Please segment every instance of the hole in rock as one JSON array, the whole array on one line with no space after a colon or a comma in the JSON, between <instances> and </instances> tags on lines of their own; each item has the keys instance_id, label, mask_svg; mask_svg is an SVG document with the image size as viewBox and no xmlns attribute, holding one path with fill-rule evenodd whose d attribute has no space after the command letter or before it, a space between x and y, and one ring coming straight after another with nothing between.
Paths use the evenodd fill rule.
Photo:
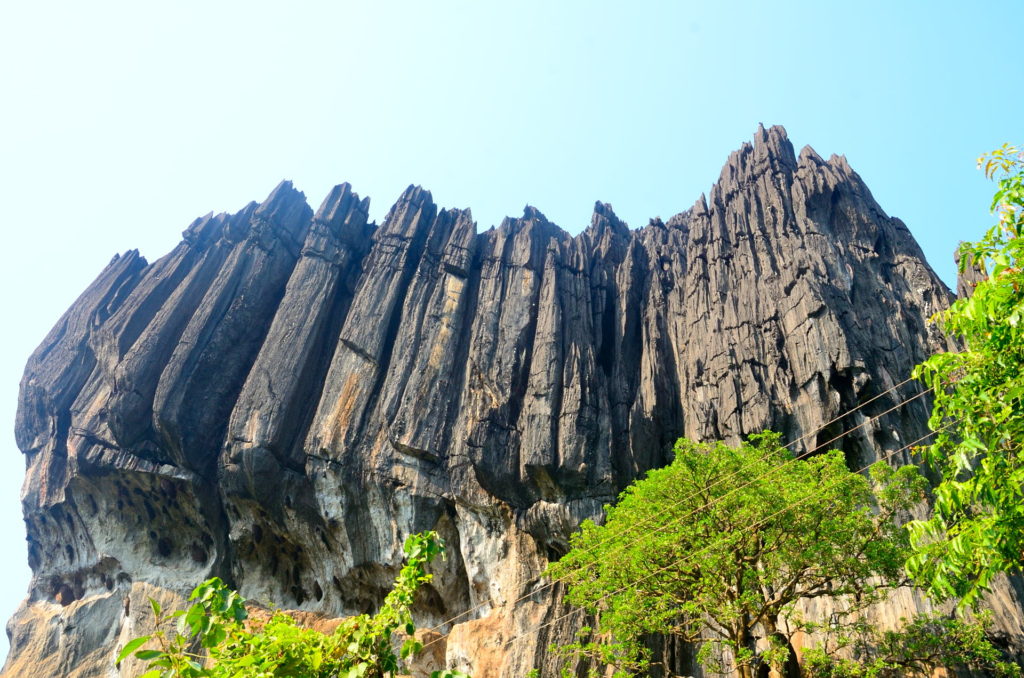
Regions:
<instances>
[{"instance_id":1,"label":"hole in rock","mask_svg":"<svg viewBox=\"0 0 1024 678\"><path fill-rule=\"evenodd\" d=\"M208 552L200 545L196 543L192 543L190 547L190 555L193 561L197 563L204 563L208 558Z\"/></svg>"},{"instance_id":2,"label":"hole in rock","mask_svg":"<svg viewBox=\"0 0 1024 678\"><path fill-rule=\"evenodd\" d=\"M63 606L69 605L76 600L74 593L70 585L66 583L62 583L56 592L55 599L57 603Z\"/></svg>"}]
</instances>

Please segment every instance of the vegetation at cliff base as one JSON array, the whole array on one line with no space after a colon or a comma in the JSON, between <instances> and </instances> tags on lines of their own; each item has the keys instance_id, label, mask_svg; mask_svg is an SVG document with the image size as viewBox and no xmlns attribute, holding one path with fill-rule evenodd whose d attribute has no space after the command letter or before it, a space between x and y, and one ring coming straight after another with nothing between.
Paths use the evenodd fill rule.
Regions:
<instances>
[{"instance_id":1,"label":"vegetation at cliff base","mask_svg":"<svg viewBox=\"0 0 1024 678\"><path fill-rule=\"evenodd\" d=\"M979 241L961 245L960 269L979 268L987 275L967 298L959 299L937 318L948 333L963 343L963 351L936 354L915 369L914 375L936 390L930 426L938 432L934 443L925 450L925 460L943 476L935 492L934 512L930 519L909 524L915 553L908 562L908 571L936 598L961 598L964 604L975 603L999 572L1019 571L1024 563L1024 335L1024 277L1021 267L1024 250L1024 150L1006 145L978 160L987 177L998 179L992 207L1000 220Z\"/></svg>"},{"instance_id":2,"label":"vegetation at cliff base","mask_svg":"<svg viewBox=\"0 0 1024 678\"><path fill-rule=\"evenodd\" d=\"M604 525L585 521L566 556L549 567L548 574L568 583L568 601L592 614L595 623L582 629L576 642L551 648L564 659L567 675L576 675L572 667L584 661L591 677L645 675L654 666L646 642L650 635L674 636L699 646L698 661L710 672L734 672L744 678L769 674L818 678L867 678L930 677L936 668L966 667L1002 677L1020 677L1020 667L1008 662L987 636L990 619L982 614L971 621L933 614L903 620L897 629L878 629L861 614L906 581L902 566L911 549L907 532L897 518L925 497L926 482L914 465L895 469L882 460L871 466L867 477L847 469L843 455L835 450L801 461L780 445L780 435L766 431L737 446L678 440L673 463L628 487L608 510ZM825 620L803 618L798 601L825 597ZM790 640L798 633L813 634L798 658Z\"/></svg>"},{"instance_id":3,"label":"vegetation at cliff base","mask_svg":"<svg viewBox=\"0 0 1024 678\"><path fill-rule=\"evenodd\" d=\"M150 599L158 630L154 634L134 639L124 646L117 660L118 664L131 655L148 663L150 669L139 678L273 678L301 676L305 678L382 678L395 675L423 646L413 636L415 629L410 610L416 590L433 577L425 568L432 559L444 551L443 543L434 531L411 535L404 544L406 562L376 615L360 615L345 619L332 634L299 627L292 617L279 611L263 622L249 620L243 599L216 577L196 587L189 599L195 602L188 609L165 613L156 601ZM393 649L392 635L403 630L408 636L397 655ZM447 670L432 672L432 678L470 678L459 672ZM169 633L161 629L175 619L177 631Z\"/></svg>"},{"instance_id":4,"label":"vegetation at cliff base","mask_svg":"<svg viewBox=\"0 0 1024 678\"><path fill-rule=\"evenodd\" d=\"M739 675L749 678L760 664L782 669L794 661L789 639L811 624L800 619L793 608L798 600L826 596L836 600L837 618L854 615L901 581L909 545L906 534L892 519L923 497L925 482L913 466L895 470L881 461L871 468L870 479L848 470L842 453L833 451L800 461L781 445L779 434L765 432L734 448L721 443L698 444L681 438L676 445L674 462L624 490L616 505L608 507L604 526L587 521L572 539L572 550L547 572L569 583L568 601L593 613L598 621L595 639L570 646L568 652L630 675L645 670L650 657L639 641L647 634L673 635L701 646L699 661L712 670L725 649Z\"/></svg>"},{"instance_id":5,"label":"vegetation at cliff base","mask_svg":"<svg viewBox=\"0 0 1024 678\"><path fill-rule=\"evenodd\" d=\"M829 639L827 646L804 649L802 669L808 678L933 678L938 668L960 667L982 672L995 678L1018 678L1022 675L1021 666L1005 660L1002 653L988 638L992 615L983 613L971 621L938 614L922 614L910 620L902 619L899 630L883 631L868 623L855 624L852 631Z\"/></svg>"}]
</instances>

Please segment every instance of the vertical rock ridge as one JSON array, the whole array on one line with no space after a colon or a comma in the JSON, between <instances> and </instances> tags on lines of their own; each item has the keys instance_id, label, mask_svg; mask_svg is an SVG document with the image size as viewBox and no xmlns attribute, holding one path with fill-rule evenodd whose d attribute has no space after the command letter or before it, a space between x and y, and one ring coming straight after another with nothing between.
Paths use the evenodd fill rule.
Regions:
<instances>
[{"instance_id":1,"label":"vertical rock ridge","mask_svg":"<svg viewBox=\"0 0 1024 678\"><path fill-rule=\"evenodd\" d=\"M331 458L358 444L368 407L379 393L379 381L386 371L409 281L416 269L437 211L429 192L411 185L400 197L374 235L374 244L365 261L363 274L343 326L322 397L310 433L308 446ZM345 375L344 380L335 375Z\"/></svg>"},{"instance_id":2,"label":"vertical rock ridge","mask_svg":"<svg viewBox=\"0 0 1024 678\"><path fill-rule=\"evenodd\" d=\"M385 383L386 388L379 416L382 426L387 427L388 440L399 452L435 461L444 456L449 443L451 415L458 402L459 391L451 388L458 380L456 359L460 337L464 334L466 310L471 291L468 276L473 254L476 228L469 211L441 211L432 230L427 252L422 258L405 301L396 344L404 355L412 356L412 366L403 361L391 363Z\"/></svg>"},{"instance_id":3,"label":"vertical rock ridge","mask_svg":"<svg viewBox=\"0 0 1024 678\"><path fill-rule=\"evenodd\" d=\"M121 311L110 331L112 337L118 337L117 330L123 326L126 337L115 340L119 348L109 379L111 394L106 404L91 409L99 414L89 426L94 430L101 431L108 427L112 438L118 446L157 462L171 461L167 452L160 447L153 423L153 402L161 374L168 363L186 327L224 263L231 248L223 234L228 224L249 219L257 207L257 203L251 203L239 213L199 219L186 231L183 243L157 262ZM149 321L141 331L137 329L148 316Z\"/></svg>"},{"instance_id":4,"label":"vertical rock ridge","mask_svg":"<svg viewBox=\"0 0 1024 678\"><path fill-rule=\"evenodd\" d=\"M212 471L231 409L280 300L298 254L298 244L308 228L312 215L303 195L283 181L246 221L235 219L226 221L225 236L234 246L185 328L169 361L160 376L153 402L154 425L161 442L177 465L205 474Z\"/></svg>"},{"instance_id":5,"label":"vertical rock ridge","mask_svg":"<svg viewBox=\"0 0 1024 678\"><path fill-rule=\"evenodd\" d=\"M124 297L136 285L147 263L135 249L122 256L116 256L57 323L28 361L20 389L15 435L18 446L28 457L23 505L43 507L63 500L64 485L69 481L68 446L72 433L72 410L98 361L89 341L94 327L103 324L124 302Z\"/></svg>"}]
</instances>

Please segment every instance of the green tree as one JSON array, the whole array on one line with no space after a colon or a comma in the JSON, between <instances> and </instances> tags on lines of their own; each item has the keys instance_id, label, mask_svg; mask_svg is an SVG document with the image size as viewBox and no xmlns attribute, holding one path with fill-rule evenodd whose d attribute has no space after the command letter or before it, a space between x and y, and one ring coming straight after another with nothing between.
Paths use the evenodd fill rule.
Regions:
<instances>
[{"instance_id":1,"label":"green tree","mask_svg":"<svg viewBox=\"0 0 1024 678\"><path fill-rule=\"evenodd\" d=\"M216 577L198 586L189 597L194 603L187 609L165 614L155 600L151 600L158 630L154 634L134 639L123 648L117 660L118 664L131 655L149 663L149 670L140 678L271 678L301 676L305 678L381 678L395 675L403 661L413 656L423 646L412 637L415 629L410 610L417 589L433 577L425 568L436 555L443 554L443 544L435 532L410 535L405 544L406 562L376 616L360 615L344 620L332 634L299 627L293 618L279 611L263 623L248 621L244 600ZM392 644L392 634L402 629L409 636L396 656ZM431 678L470 678L463 673L452 671L435 671ZM176 619L176 632L169 633L162 628Z\"/></svg>"},{"instance_id":2,"label":"green tree","mask_svg":"<svg viewBox=\"0 0 1024 678\"><path fill-rule=\"evenodd\" d=\"M992 207L1000 219L978 242L961 245L960 268L979 267L988 275L969 297L960 299L938 317L945 330L963 343L963 351L936 354L915 369L914 375L936 390L930 426L937 432L934 444L925 450L925 460L942 474L942 483L936 488L933 514L929 520L910 523L911 539L915 552L906 565L911 575L936 598L960 597L964 605L975 603L997 573L1018 570L1024 562L1024 406L1024 273L1020 270L1024 248L1024 153L1008 145L979 159L987 177L999 180Z\"/></svg>"},{"instance_id":3,"label":"green tree","mask_svg":"<svg viewBox=\"0 0 1024 678\"><path fill-rule=\"evenodd\" d=\"M869 624L861 625L830 648L812 648L804 651L804 669L808 678L931 678L937 668L964 668L983 671L994 678L1018 678L1023 674L1020 666L1005 660L1001 653L988 639L987 632L991 622L991 614L983 614L971 622L946 616L932 614L919 616L903 623L899 630L880 631ZM847 657L838 656L838 649L846 650Z\"/></svg>"},{"instance_id":4,"label":"green tree","mask_svg":"<svg viewBox=\"0 0 1024 678\"><path fill-rule=\"evenodd\" d=\"M700 660L710 666L717 646L729 648L740 676L750 678L758 664L793 669L789 638L805 624L790 614L797 599L827 596L837 600L837 606L851 613L877 600L885 588L900 582L909 547L905 531L896 525L893 517L923 497L924 480L913 466L894 470L882 461L872 466L870 479L848 470L841 452L833 451L798 462L780 443L778 434L766 432L737 447L678 440L673 463L625 489L616 505L608 507L604 526L587 521L573 538L571 552L549 568L549 575L568 581L568 601L597 615L598 634L563 649L565 653L619 669L619 676L642 672L648 659L640 641L645 634L673 635L701 645ZM709 641L702 632L708 627L720 640ZM768 641L768 649L757 650L758 636Z\"/></svg>"}]
</instances>

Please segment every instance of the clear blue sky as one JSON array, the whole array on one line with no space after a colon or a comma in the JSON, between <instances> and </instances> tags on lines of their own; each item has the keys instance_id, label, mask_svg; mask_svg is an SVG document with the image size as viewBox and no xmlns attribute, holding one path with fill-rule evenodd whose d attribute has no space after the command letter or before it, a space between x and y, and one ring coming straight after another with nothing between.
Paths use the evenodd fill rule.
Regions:
<instances>
[{"instance_id":1,"label":"clear blue sky","mask_svg":"<svg viewBox=\"0 0 1024 678\"><path fill-rule=\"evenodd\" d=\"M608 201L633 227L684 210L714 182L729 152L751 137L758 123L785 125L796 147L810 143L820 154L844 153L888 213L903 218L946 283L954 283L950 254L958 240L976 237L989 222L987 203L992 189L974 168L975 156L1006 141L1024 142L1024 79L1017 56L1024 2L773 2L364 2L58 2L6 2L0 14L0 201L3 235L0 287L6 328L0 337L0 544L0 617L6 618L25 594L29 573L17 498L24 466L12 434L18 380L25 360L63 311L116 252L139 247L151 261L171 248L191 219L209 211L232 211L267 194L282 177L292 179L316 207L331 185L347 180L371 201L377 220L408 183L423 184L441 206L471 207L481 230L532 203L572 233L587 225L594 200Z\"/></svg>"}]
</instances>

